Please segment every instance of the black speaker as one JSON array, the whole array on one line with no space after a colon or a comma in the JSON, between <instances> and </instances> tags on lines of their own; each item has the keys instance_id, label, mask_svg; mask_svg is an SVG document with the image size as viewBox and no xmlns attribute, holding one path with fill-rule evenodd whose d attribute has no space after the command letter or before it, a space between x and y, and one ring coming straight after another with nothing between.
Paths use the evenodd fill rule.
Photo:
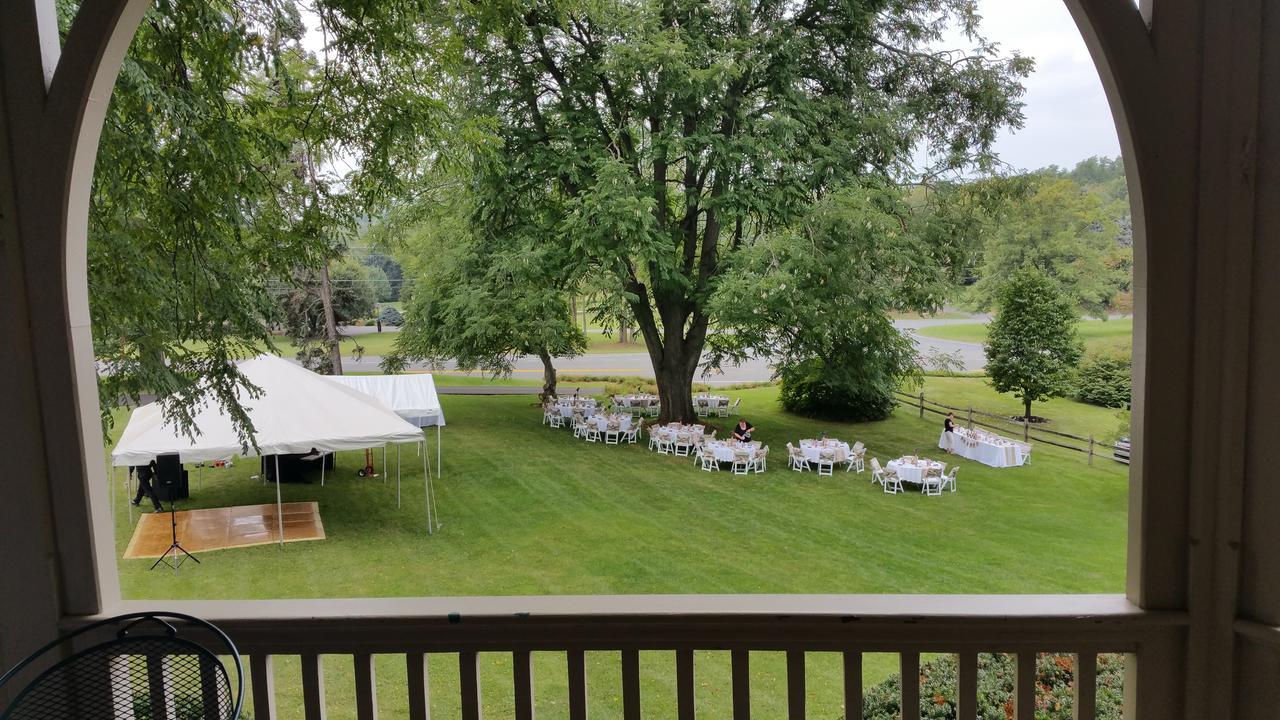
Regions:
<instances>
[{"instance_id":1,"label":"black speaker","mask_svg":"<svg viewBox=\"0 0 1280 720\"><path fill-rule=\"evenodd\" d=\"M157 494L162 501L170 501L189 498L189 485L186 472L183 468L178 454L163 454L156 457L156 473L154 487Z\"/></svg>"}]
</instances>

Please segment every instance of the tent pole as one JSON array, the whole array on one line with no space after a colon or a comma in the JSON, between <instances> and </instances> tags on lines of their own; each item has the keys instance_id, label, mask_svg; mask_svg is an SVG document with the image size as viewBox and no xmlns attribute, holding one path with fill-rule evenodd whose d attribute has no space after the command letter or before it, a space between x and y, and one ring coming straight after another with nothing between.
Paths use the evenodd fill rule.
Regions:
<instances>
[{"instance_id":1,"label":"tent pole","mask_svg":"<svg viewBox=\"0 0 1280 720\"><path fill-rule=\"evenodd\" d=\"M441 434L440 425L437 425L437 478L441 477L442 470L441 453Z\"/></svg>"},{"instance_id":2,"label":"tent pole","mask_svg":"<svg viewBox=\"0 0 1280 720\"><path fill-rule=\"evenodd\" d=\"M274 456L275 464L275 474L277 497L277 515L280 547L283 548L284 540L282 504L280 484L279 457L278 453Z\"/></svg>"},{"instance_id":3,"label":"tent pole","mask_svg":"<svg viewBox=\"0 0 1280 720\"><path fill-rule=\"evenodd\" d=\"M401 446L397 443L397 508L401 508Z\"/></svg>"},{"instance_id":4,"label":"tent pole","mask_svg":"<svg viewBox=\"0 0 1280 720\"><path fill-rule=\"evenodd\" d=\"M325 483L325 464L326 462L325 453L321 452L321 472L322 488Z\"/></svg>"},{"instance_id":5,"label":"tent pole","mask_svg":"<svg viewBox=\"0 0 1280 720\"><path fill-rule=\"evenodd\" d=\"M387 469L387 447L384 443L383 450L383 459L381 471L384 479L384 487L389 480Z\"/></svg>"},{"instance_id":6,"label":"tent pole","mask_svg":"<svg viewBox=\"0 0 1280 720\"><path fill-rule=\"evenodd\" d=\"M132 523L132 510L133 506L132 502L133 494L133 473L129 472L126 479L126 500L127 504L129 521Z\"/></svg>"},{"instance_id":7,"label":"tent pole","mask_svg":"<svg viewBox=\"0 0 1280 720\"><path fill-rule=\"evenodd\" d=\"M428 463L425 452L422 455L422 495L426 496L426 533L433 537L435 533L435 528L431 521L431 471L428 467Z\"/></svg>"},{"instance_id":8,"label":"tent pole","mask_svg":"<svg viewBox=\"0 0 1280 720\"><path fill-rule=\"evenodd\" d=\"M434 519L435 521L434 528L438 530L441 526L438 515L438 507L434 493L434 483L428 479L428 488L430 495L431 503L434 510Z\"/></svg>"}]
</instances>

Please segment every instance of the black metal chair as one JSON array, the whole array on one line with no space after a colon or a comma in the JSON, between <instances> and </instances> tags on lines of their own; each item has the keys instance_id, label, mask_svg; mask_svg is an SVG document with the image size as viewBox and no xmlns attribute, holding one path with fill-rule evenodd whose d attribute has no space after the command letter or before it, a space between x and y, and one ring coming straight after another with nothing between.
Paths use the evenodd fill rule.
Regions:
<instances>
[{"instance_id":1,"label":"black metal chair","mask_svg":"<svg viewBox=\"0 0 1280 720\"><path fill-rule=\"evenodd\" d=\"M0 692L17 686L24 677L36 675L24 688L10 691L13 700L0 715L0 720L118 720L125 717L140 720L239 720L243 698L243 673L238 651L226 634L208 622L180 613L143 612L126 614L97 622L49 643L0 677ZM228 656L234 672L230 673L218 655ZM214 642L216 652L191 638Z\"/></svg>"}]
</instances>

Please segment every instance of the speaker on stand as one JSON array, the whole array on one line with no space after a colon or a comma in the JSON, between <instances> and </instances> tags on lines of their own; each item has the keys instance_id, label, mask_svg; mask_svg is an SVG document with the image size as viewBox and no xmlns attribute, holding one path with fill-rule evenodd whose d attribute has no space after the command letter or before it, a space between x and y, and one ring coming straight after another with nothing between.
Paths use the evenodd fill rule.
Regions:
<instances>
[{"instance_id":1,"label":"speaker on stand","mask_svg":"<svg viewBox=\"0 0 1280 720\"><path fill-rule=\"evenodd\" d=\"M170 506L172 541L170 546L151 567L152 571L162 563L172 567L176 575L180 566L187 558L199 564L199 560L183 548L178 540L176 521L176 500L189 497L189 488L187 472L183 468L178 454L163 454L156 457L156 465L155 490L162 501L168 501Z\"/></svg>"}]
</instances>

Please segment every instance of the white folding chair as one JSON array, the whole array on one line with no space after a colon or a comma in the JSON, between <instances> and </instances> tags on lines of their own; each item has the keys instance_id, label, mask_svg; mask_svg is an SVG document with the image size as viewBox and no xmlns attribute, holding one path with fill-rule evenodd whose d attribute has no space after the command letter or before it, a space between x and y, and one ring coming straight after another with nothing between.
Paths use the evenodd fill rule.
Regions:
<instances>
[{"instance_id":1,"label":"white folding chair","mask_svg":"<svg viewBox=\"0 0 1280 720\"><path fill-rule=\"evenodd\" d=\"M673 446L673 451L675 455L682 457L688 457L693 445L691 434L687 432L682 432L676 434L676 439Z\"/></svg>"},{"instance_id":2,"label":"white folding chair","mask_svg":"<svg viewBox=\"0 0 1280 720\"><path fill-rule=\"evenodd\" d=\"M719 467L718 462L711 448L704 448L698 457L701 462L701 469L705 471L718 471Z\"/></svg>"},{"instance_id":3,"label":"white folding chair","mask_svg":"<svg viewBox=\"0 0 1280 720\"><path fill-rule=\"evenodd\" d=\"M846 472L856 469L858 473L864 472L864 465L865 447L862 442L858 441L852 447L846 461L847 463Z\"/></svg>"},{"instance_id":4,"label":"white folding chair","mask_svg":"<svg viewBox=\"0 0 1280 720\"><path fill-rule=\"evenodd\" d=\"M641 420L637 423L633 423L630 429L625 432L623 436L624 441L630 444L636 444L639 435L643 426L643 420Z\"/></svg>"},{"instance_id":5,"label":"white folding chair","mask_svg":"<svg viewBox=\"0 0 1280 720\"><path fill-rule=\"evenodd\" d=\"M884 485L886 474L886 470L882 467L877 458L873 457L871 460L872 473L871 478L872 483L878 483Z\"/></svg>"},{"instance_id":6,"label":"white folding chair","mask_svg":"<svg viewBox=\"0 0 1280 720\"><path fill-rule=\"evenodd\" d=\"M952 493L956 491L956 478L959 470L959 466L953 466L950 471L941 478L940 486L945 487L949 486Z\"/></svg>"},{"instance_id":7,"label":"white folding chair","mask_svg":"<svg viewBox=\"0 0 1280 720\"><path fill-rule=\"evenodd\" d=\"M830 450L824 450L819 452L819 456L816 461L817 469L818 476L832 476L834 465L834 453Z\"/></svg>"},{"instance_id":8,"label":"white folding chair","mask_svg":"<svg viewBox=\"0 0 1280 720\"><path fill-rule=\"evenodd\" d=\"M612 424L609 424L604 434L604 440L605 444L619 445L622 434L620 427Z\"/></svg>"},{"instance_id":9,"label":"white folding chair","mask_svg":"<svg viewBox=\"0 0 1280 720\"><path fill-rule=\"evenodd\" d=\"M734 457L732 465L732 472L736 475L747 475L750 471L753 465L753 461L749 452L745 450L738 450L734 452Z\"/></svg>"},{"instance_id":10,"label":"white folding chair","mask_svg":"<svg viewBox=\"0 0 1280 720\"><path fill-rule=\"evenodd\" d=\"M929 496L941 496L943 480L940 470L927 470L922 480L922 493Z\"/></svg>"},{"instance_id":11,"label":"white folding chair","mask_svg":"<svg viewBox=\"0 0 1280 720\"><path fill-rule=\"evenodd\" d=\"M766 471L767 467L767 457L769 452L769 448L766 444L758 450L754 462L754 471L758 474Z\"/></svg>"},{"instance_id":12,"label":"white folding chair","mask_svg":"<svg viewBox=\"0 0 1280 720\"><path fill-rule=\"evenodd\" d=\"M789 460L789 466L794 470L798 472L811 469L808 461L800 448L797 448L790 443L787 444Z\"/></svg>"}]
</instances>

